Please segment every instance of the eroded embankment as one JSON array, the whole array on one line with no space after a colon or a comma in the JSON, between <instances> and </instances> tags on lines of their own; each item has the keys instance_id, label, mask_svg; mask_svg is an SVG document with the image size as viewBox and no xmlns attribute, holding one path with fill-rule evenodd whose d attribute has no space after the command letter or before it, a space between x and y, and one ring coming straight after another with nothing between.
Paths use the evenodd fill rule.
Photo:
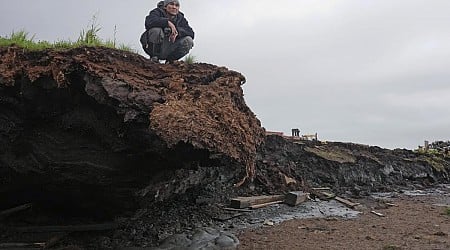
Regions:
<instances>
[{"instance_id":1,"label":"eroded embankment","mask_svg":"<svg viewBox=\"0 0 450 250\"><path fill-rule=\"evenodd\" d=\"M115 210L121 210L135 203L136 197L165 197L174 192L182 192L192 185L201 185L203 179L187 174L179 178L181 183L175 187L162 189L164 176L172 174L169 169L195 169L200 166L212 166L222 158L242 164L247 173L252 173L255 161L256 149L263 139L263 130L255 116L245 103L241 87L245 80L241 74L222 67L206 64L185 64L181 62L170 65L156 64L136 54L105 48L80 48L68 50L51 50L32 52L16 47L2 47L0 51L0 187L2 209L25 202L37 202L41 204L56 204L69 207L82 202L77 208Z\"/></svg>"}]
</instances>

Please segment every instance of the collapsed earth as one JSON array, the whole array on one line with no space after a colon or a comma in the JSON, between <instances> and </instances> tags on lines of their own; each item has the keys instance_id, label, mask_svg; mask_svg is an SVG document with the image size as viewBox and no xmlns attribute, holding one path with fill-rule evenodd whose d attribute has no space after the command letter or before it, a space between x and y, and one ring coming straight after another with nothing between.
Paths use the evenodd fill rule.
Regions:
<instances>
[{"instance_id":1,"label":"collapsed earth","mask_svg":"<svg viewBox=\"0 0 450 250\"><path fill-rule=\"evenodd\" d=\"M265 248L302 249L445 249L449 249L449 155L426 154L404 149L390 150L372 146L349 143L293 140L275 135L267 135L256 116L246 104L241 86L245 83L244 75L226 68L203 63L174 62L170 64L159 64L134 53L99 47L84 47L62 50L28 51L15 46L0 48L0 248L71 249L257 249ZM292 191L300 191L308 195L304 202L292 208L279 202L254 210L228 209L232 198L284 195ZM349 207L315 194L320 187L357 205ZM320 213L306 218L292 215L289 220L283 215L295 213L306 214L316 210ZM419 197L407 194L418 190L428 195ZM389 221L396 221L399 227L389 227ZM423 232L414 227L423 223ZM401 239L395 237L395 233L402 233Z\"/></svg>"}]
</instances>

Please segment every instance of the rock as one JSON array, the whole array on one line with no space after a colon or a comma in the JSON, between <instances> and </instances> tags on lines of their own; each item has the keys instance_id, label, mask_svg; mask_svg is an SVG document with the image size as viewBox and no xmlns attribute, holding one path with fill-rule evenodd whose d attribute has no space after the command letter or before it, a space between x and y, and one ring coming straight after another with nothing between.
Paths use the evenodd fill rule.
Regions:
<instances>
[{"instance_id":1,"label":"rock","mask_svg":"<svg viewBox=\"0 0 450 250\"><path fill-rule=\"evenodd\" d=\"M237 237L229 233L222 232L218 230L211 228L201 228L193 231L193 235L189 238L184 234L177 234L166 238L160 246L152 249L156 250L171 249L169 250L182 249L206 249L229 250L236 249L239 244Z\"/></svg>"},{"instance_id":2,"label":"rock","mask_svg":"<svg viewBox=\"0 0 450 250\"><path fill-rule=\"evenodd\" d=\"M184 234L176 234L166 238L158 248L159 249L174 249L185 246L189 246L192 244L192 240L188 239L186 235Z\"/></svg>"}]
</instances>

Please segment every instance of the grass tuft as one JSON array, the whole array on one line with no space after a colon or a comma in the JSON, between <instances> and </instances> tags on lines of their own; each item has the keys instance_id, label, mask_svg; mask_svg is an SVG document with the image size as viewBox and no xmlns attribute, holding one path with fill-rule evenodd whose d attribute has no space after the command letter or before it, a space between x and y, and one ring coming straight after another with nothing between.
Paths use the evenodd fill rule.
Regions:
<instances>
[{"instance_id":1,"label":"grass tuft","mask_svg":"<svg viewBox=\"0 0 450 250\"><path fill-rule=\"evenodd\" d=\"M68 40L59 40L53 43L46 41L35 41L35 36L34 35L30 37L28 32L22 30L15 32L13 31L8 37L4 37L0 36L0 46L9 46L14 45L30 50L58 49L68 49L80 47L85 46L90 46L95 47L100 46L122 50L130 52L135 52L131 47L123 44L116 45L116 34L117 30L115 26L114 31L114 40L108 40L104 41L97 35L101 29L100 25L97 23L97 19L96 15L94 15L89 26L85 29L82 29L76 42Z\"/></svg>"},{"instance_id":2,"label":"grass tuft","mask_svg":"<svg viewBox=\"0 0 450 250\"><path fill-rule=\"evenodd\" d=\"M192 64L197 62L196 59L196 57L194 55L190 54L189 54L185 57L184 62L188 64Z\"/></svg>"}]
</instances>

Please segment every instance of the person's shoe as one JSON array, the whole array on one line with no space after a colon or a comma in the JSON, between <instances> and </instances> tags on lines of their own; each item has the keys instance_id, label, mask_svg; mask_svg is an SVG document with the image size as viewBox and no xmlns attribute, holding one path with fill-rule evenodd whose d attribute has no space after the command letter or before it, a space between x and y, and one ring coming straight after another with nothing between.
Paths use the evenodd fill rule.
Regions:
<instances>
[{"instance_id":1,"label":"person's shoe","mask_svg":"<svg viewBox=\"0 0 450 250\"><path fill-rule=\"evenodd\" d=\"M155 63L159 63L159 58L157 56L153 56L153 58L152 56L150 60Z\"/></svg>"}]
</instances>

